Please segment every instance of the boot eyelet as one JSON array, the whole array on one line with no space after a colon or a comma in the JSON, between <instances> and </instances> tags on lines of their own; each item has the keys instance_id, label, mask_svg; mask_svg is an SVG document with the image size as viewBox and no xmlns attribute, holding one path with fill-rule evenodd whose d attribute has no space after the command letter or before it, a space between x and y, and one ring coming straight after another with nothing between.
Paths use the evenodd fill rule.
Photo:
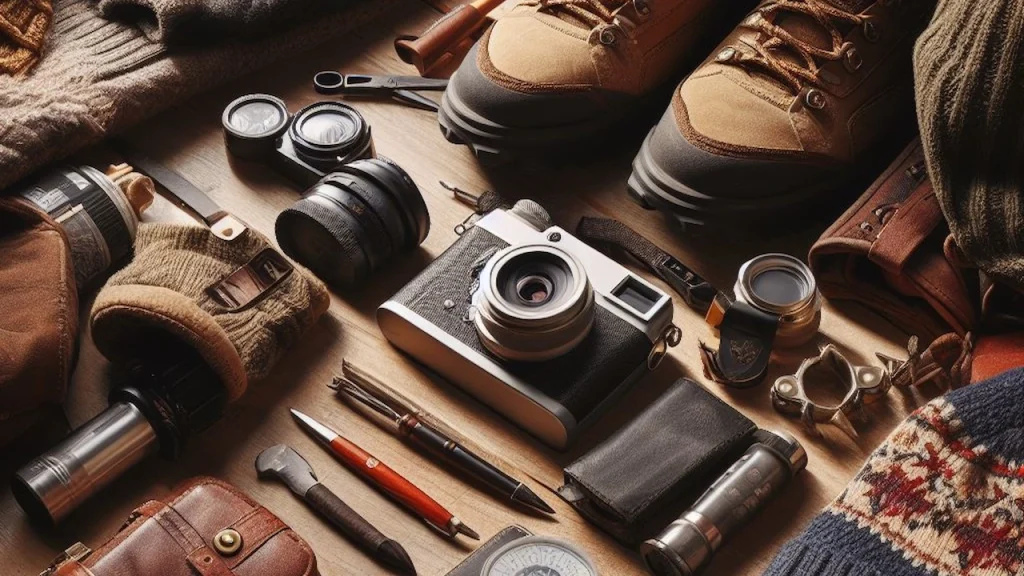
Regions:
<instances>
[{"instance_id":1,"label":"boot eyelet","mask_svg":"<svg viewBox=\"0 0 1024 576\"><path fill-rule=\"evenodd\" d=\"M716 60L719 62L727 62L734 59L738 54L737 50L732 47L727 47L722 50L716 55Z\"/></svg>"},{"instance_id":2,"label":"boot eyelet","mask_svg":"<svg viewBox=\"0 0 1024 576\"><path fill-rule=\"evenodd\" d=\"M863 35L866 40L872 43L879 41L881 34L873 20L869 19L863 23Z\"/></svg>"},{"instance_id":3,"label":"boot eyelet","mask_svg":"<svg viewBox=\"0 0 1024 576\"><path fill-rule=\"evenodd\" d=\"M805 96L805 102L811 109L821 110L825 108L827 103L827 100L823 92L817 89L810 89Z\"/></svg>"},{"instance_id":4,"label":"boot eyelet","mask_svg":"<svg viewBox=\"0 0 1024 576\"><path fill-rule=\"evenodd\" d=\"M611 46L617 43L618 37L615 26L609 25L602 29L599 34L599 39L602 44L607 46Z\"/></svg>"},{"instance_id":5,"label":"boot eyelet","mask_svg":"<svg viewBox=\"0 0 1024 576\"><path fill-rule=\"evenodd\" d=\"M642 16L649 16L651 11L650 5L647 0L633 0L634 9L636 13Z\"/></svg>"},{"instance_id":6,"label":"boot eyelet","mask_svg":"<svg viewBox=\"0 0 1024 576\"><path fill-rule=\"evenodd\" d=\"M863 66L863 60L856 48L852 46L845 51L843 61L844 65L848 71L852 73L857 71Z\"/></svg>"}]
</instances>

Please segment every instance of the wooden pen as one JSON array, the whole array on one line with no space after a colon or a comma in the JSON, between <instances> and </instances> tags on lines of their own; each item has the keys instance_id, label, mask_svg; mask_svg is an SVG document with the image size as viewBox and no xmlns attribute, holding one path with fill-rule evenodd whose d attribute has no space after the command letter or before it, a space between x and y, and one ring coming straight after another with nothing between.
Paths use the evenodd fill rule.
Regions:
<instances>
[{"instance_id":1,"label":"wooden pen","mask_svg":"<svg viewBox=\"0 0 1024 576\"><path fill-rule=\"evenodd\" d=\"M362 476L380 489L418 515L429 524L453 538L460 533L476 540L480 539L479 535L429 496L406 479L364 450L321 423L298 410L290 409L291 413L300 426L329 448L345 465Z\"/></svg>"}]
</instances>

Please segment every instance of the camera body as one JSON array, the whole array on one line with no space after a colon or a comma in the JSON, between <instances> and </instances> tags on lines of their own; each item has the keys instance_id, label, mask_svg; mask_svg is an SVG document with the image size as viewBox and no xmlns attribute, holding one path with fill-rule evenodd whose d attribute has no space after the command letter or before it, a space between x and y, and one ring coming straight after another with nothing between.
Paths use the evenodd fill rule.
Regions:
<instances>
[{"instance_id":1,"label":"camera body","mask_svg":"<svg viewBox=\"0 0 1024 576\"><path fill-rule=\"evenodd\" d=\"M679 330L672 324L673 308L670 296L555 225L551 226L546 212L532 201L521 201L511 210L496 209L480 219L416 278L378 309L378 325L390 342L553 447L564 450L580 430L597 417L639 377L659 363L670 345L678 344Z\"/></svg>"}]
</instances>

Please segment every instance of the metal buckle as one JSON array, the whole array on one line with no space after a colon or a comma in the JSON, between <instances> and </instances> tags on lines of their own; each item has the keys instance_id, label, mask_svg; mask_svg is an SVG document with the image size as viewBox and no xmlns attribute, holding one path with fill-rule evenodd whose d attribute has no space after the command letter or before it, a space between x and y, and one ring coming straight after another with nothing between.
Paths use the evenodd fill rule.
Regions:
<instances>
[{"instance_id":1,"label":"metal buckle","mask_svg":"<svg viewBox=\"0 0 1024 576\"><path fill-rule=\"evenodd\" d=\"M49 567L39 574L39 576L52 576L56 574L61 565L69 561L80 562L84 561L93 551L79 541L68 548L53 560Z\"/></svg>"},{"instance_id":2,"label":"metal buckle","mask_svg":"<svg viewBox=\"0 0 1024 576\"><path fill-rule=\"evenodd\" d=\"M795 374L779 377L771 388L772 405L781 413L800 417L808 431L817 438L822 435L817 425L821 423L832 424L853 439L857 439L857 433L847 416L858 410L866 403L874 402L886 394L893 385L888 369L874 366L854 366L833 344L822 347L818 357L805 359ZM832 376L838 377L846 390L845 396L838 404L830 406L814 402L807 394L807 388L820 382L812 379L816 371L821 369L829 370Z\"/></svg>"}]
</instances>

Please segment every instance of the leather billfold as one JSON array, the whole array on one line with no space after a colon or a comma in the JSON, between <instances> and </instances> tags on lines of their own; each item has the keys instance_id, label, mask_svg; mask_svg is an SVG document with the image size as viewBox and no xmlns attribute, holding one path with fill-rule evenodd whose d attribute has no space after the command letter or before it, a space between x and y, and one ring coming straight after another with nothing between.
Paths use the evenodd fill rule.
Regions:
<instances>
[{"instance_id":1,"label":"leather billfold","mask_svg":"<svg viewBox=\"0 0 1024 576\"><path fill-rule=\"evenodd\" d=\"M629 424L564 469L564 484L557 492L586 518L625 544L632 546L649 537L680 515L752 442L756 427L752 421L690 379L680 379L664 394Z\"/></svg>"},{"instance_id":2,"label":"leather billfold","mask_svg":"<svg viewBox=\"0 0 1024 576\"><path fill-rule=\"evenodd\" d=\"M315 556L308 544L272 513L229 484L210 478L198 478L189 482L167 502L150 501L135 510L118 533L95 551L78 542L67 551L39 576L238 576L257 574L280 576L318 576Z\"/></svg>"}]
</instances>

